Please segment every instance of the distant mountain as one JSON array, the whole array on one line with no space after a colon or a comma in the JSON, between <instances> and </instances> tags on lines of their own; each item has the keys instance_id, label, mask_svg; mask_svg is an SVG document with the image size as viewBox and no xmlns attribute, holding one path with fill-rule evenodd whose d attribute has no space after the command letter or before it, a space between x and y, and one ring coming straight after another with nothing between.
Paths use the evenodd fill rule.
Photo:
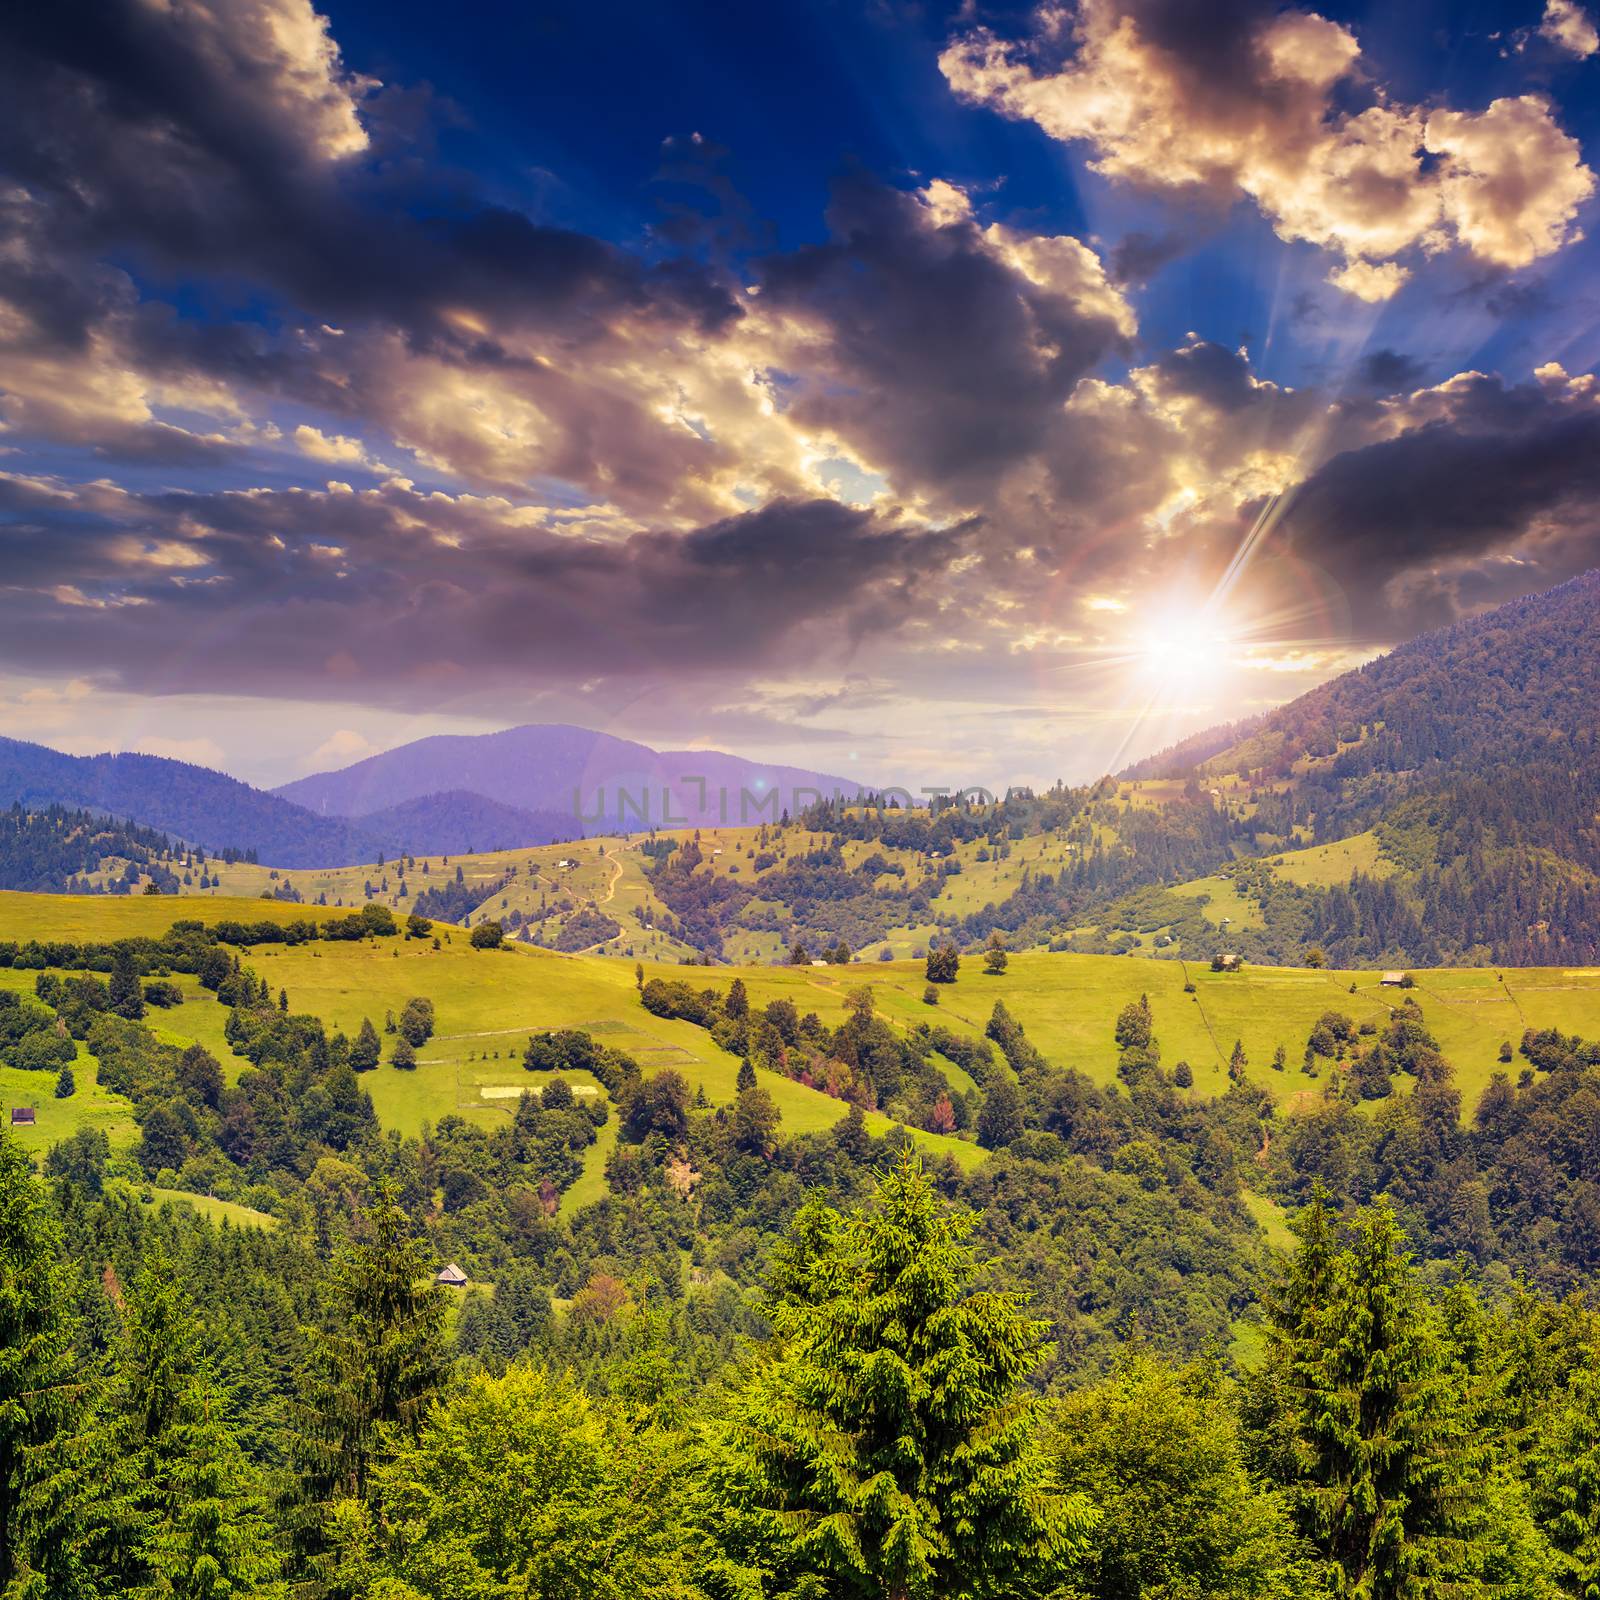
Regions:
<instances>
[{"instance_id":1,"label":"distant mountain","mask_svg":"<svg viewBox=\"0 0 1600 1600\"><path fill-rule=\"evenodd\" d=\"M170 759L140 754L106 754L78 758L35 744L0 737L0 805L18 802L29 811L55 805L92 810L145 825L211 851L254 851L263 863L283 867L333 866L374 860L379 849L370 834L342 818L323 817L215 771Z\"/></svg>"},{"instance_id":2,"label":"distant mountain","mask_svg":"<svg viewBox=\"0 0 1600 1600\"><path fill-rule=\"evenodd\" d=\"M449 791L469 791L520 811L562 813L589 834L650 827L736 825L775 821L785 809L793 814L822 795L859 793L863 783L806 769L759 763L715 751L658 751L629 740L568 725L527 725L487 735L428 737L337 771L305 778L279 788L275 794L324 816L363 819L406 802Z\"/></svg>"},{"instance_id":3,"label":"distant mountain","mask_svg":"<svg viewBox=\"0 0 1600 1600\"><path fill-rule=\"evenodd\" d=\"M406 851L423 854L459 854L517 848L560 842L582 836L582 830L569 813L523 810L470 791L454 790L421 796L360 817L361 833L377 840L387 857Z\"/></svg>"}]
</instances>

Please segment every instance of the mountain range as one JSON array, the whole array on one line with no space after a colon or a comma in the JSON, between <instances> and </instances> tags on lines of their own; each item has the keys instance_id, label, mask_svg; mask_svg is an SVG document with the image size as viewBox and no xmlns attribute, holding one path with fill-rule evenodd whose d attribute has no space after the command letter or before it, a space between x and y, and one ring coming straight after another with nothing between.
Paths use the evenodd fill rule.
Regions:
<instances>
[{"instance_id":1,"label":"mountain range","mask_svg":"<svg viewBox=\"0 0 1600 1600\"><path fill-rule=\"evenodd\" d=\"M0 802L34 810L54 805L86 809L140 824L211 851L238 850L274 867L305 868L350 865L400 853L451 854L558 842L591 833L639 829L669 821L679 826L776 819L818 795L856 791L856 784L805 769L764 764L713 751L657 752L644 745L572 726L524 726L491 735L430 737L355 764L265 792L214 770L166 758L132 753L73 756L33 743L0 737Z\"/></svg>"}]
</instances>

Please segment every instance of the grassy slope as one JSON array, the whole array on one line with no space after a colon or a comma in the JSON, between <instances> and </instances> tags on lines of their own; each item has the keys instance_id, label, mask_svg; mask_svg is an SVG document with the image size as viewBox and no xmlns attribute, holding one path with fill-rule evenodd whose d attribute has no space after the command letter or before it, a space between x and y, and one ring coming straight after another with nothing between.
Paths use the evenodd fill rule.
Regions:
<instances>
[{"instance_id":1,"label":"grassy slope","mask_svg":"<svg viewBox=\"0 0 1600 1600\"><path fill-rule=\"evenodd\" d=\"M1391 876L1395 866L1381 856L1377 834L1370 830L1342 840L1269 858L1269 864L1284 878L1298 885L1323 887L1347 883L1354 872L1379 877Z\"/></svg>"},{"instance_id":2,"label":"grassy slope","mask_svg":"<svg viewBox=\"0 0 1600 1600\"><path fill-rule=\"evenodd\" d=\"M1382 1022L1398 995L1378 985L1377 974L1255 967L1220 975L1193 963L1040 953L1013 954L1007 973L991 977L970 957L935 1009L923 1004L924 976L920 962L859 963L844 967L685 968L673 963L646 963L646 972L723 989L742 975L757 1006L783 995L832 1024L843 1016L846 993L868 983L880 1012L901 1027L927 1021L977 1035L1001 998L1049 1059L1109 1083L1115 1075L1113 1024L1120 1007L1148 993L1166 1066L1188 1059L1199 1093L1222 1092L1233 1041L1243 1041L1251 1074L1289 1107L1321 1087L1297 1071L1307 1034L1325 1009ZM450 934L442 949L403 940L257 948L246 960L300 1008L349 1033L420 993L436 1002L437 1030L413 1073L382 1066L364 1079L385 1125L409 1132L452 1112L488 1127L509 1114L515 1101L482 1092L538 1086L519 1064L530 1031L577 1026L636 1056L648 1072L672 1065L717 1104L732 1101L738 1064L689 1023L654 1018L637 1003L633 961L519 949L490 954L471 950L459 929ZM1496 1070L1501 1040L1517 1041L1524 1027L1554 1025L1592 1038L1600 1034L1600 971L1463 969L1419 973L1415 996L1452 1062L1468 1109ZM174 916L293 915L280 903L0 894L0 937L106 937L163 930ZM47 1076L0 1068L0 1103L34 1103L40 1123L24 1140L38 1150L88 1122L103 1126L119 1146L135 1132L125 1102L97 1090L92 1062L80 1059L73 1099L56 1102ZM221 1035L225 1012L189 980L187 1004L149 1019L172 1042L202 1041L236 1071ZM840 1103L780 1076L763 1075L790 1132L820 1130L840 1119ZM922 1136L927 1145L974 1163L980 1155L971 1144ZM34 974L0 969L0 983L28 992ZM603 1154L594 1158L580 1193L598 1192ZM1289 1053L1289 1071L1275 1074L1268 1065L1280 1041Z\"/></svg>"}]
</instances>

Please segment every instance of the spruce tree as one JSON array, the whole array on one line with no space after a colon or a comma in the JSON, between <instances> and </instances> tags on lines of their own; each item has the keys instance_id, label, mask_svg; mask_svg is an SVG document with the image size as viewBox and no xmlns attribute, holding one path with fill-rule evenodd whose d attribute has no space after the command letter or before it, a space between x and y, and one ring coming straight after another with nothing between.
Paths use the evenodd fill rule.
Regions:
<instances>
[{"instance_id":1,"label":"spruce tree","mask_svg":"<svg viewBox=\"0 0 1600 1600\"><path fill-rule=\"evenodd\" d=\"M144 1016L145 1005L138 973L129 950L124 946L117 948L109 983L110 1007L113 1012L130 1020L139 1020Z\"/></svg>"},{"instance_id":2,"label":"spruce tree","mask_svg":"<svg viewBox=\"0 0 1600 1600\"><path fill-rule=\"evenodd\" d=\"M364 1016L356 1038L351 1046L349 1059L351 1067L358 1072L370 1070L378 1065L381 1055L381 1040L370 1018Z\"/></svg>"},{"instance_id":3,"label":"spruce tree","mask_svg":"<svg viewBox=\"0 0 1600 1600\"><path fill-rule=\"evenodd\" d=\"M394 1439L414 1434L426 1405L449 1370L443 1331L445 1304L442 1292L428 1281L428 1263L417 1243L409 1237L404 1216L388 1188L364 1215L359 1235L340 1249L334 1263L327 1323L308 1331L307 1399L299 1408L295 1455L302 1479L295 1537L304 1566L315 1575L327 1550L329 1513L338 1501L366 1501L373 1466Z\"/></svg>"},{"instance_id":4,"label":"spruce tree","mask_svg":"<svg viewBox=\"0 0 1600 1600\"><path fill-rule=\"evenodd\" d=\"M1355 1215L1348 1248L1335 1250L1327 1209L1318 1201L1303 1228L1300 1255L1273 1308L1279 1398L1288 1411L1278 1440L1302 1529L1317 1549L1340 1569L1344 1593L1365 1600L1418 1600L1470 1580L1483 1561L1474 1541L1481 1535L1489 1452L1457 1374L1452 1371L1435 1309L1421 1293L1398 1223L1385 1200Z\"/></svg>"},{"instance_id":5,"label":"spruce tree","mask_svg":"<svg viewBox=\"0 0 1600 1600\"><path fill-rule=\"evenodd\" d=\"M1554 1550L1555 1573L1563 1594L1584 1600L1600 1595L1600 1371L1594 1356L1576 1366L1562 1399L1547 1423L1535 1459L1534 1510Z\"/></svg>"},{"instance_id":6,"label":"spruce tree","mask_svg":"<svg viewBox=\"0 0 1600 1600\"><path fill-rule=\"evenodd\" d=\"M819 1575L827 1595L888 1597L1025 1594L1053 1573L1093 1526L1094 1512L1081 1497L1054 1495L1038 1434L1038 1409L1018 1390L1046 1354L1045 1324L1027 1318L1017 1296L973 1289L978 1263L966 1240L976 1217L947 1211L917 1160L909 1154L879 1180L874 1205L820 1229L809 1268L772 1310L783 1350L740 1397L728 1438L756 1506L787 1532L801 1561Z\"/></svg>"},{"instance_id":7,"label":"spruce tree","mask_svg":"<svg viewBox=\"0 0 1600 1600\"><path fill-rule=\"evenodd\" d=\"M200 1346L195 1310L158 1245L147 1257L129 1302L113 1399L120 1455L134 1467L133 1500L139 1517L141 1579L128 1590L140 1600L221 1600L225 1595L277 1595L282 1564L257 1477L225 1418L225 1397Z\"/></svg>"}]
</instances>

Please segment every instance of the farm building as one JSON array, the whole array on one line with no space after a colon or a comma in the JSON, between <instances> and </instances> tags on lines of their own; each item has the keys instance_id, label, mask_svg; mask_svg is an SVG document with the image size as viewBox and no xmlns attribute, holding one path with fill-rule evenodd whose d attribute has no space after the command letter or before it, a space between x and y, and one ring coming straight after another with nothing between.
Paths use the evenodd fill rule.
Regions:
<instances>
[{"instance_id":1,"label":"farm building","mask_svg":"<svg viewBox=\"0 0 1600 1600\"><path fill-rule=\"evenodd\" d=\"M33 1107L13 1107L10 1114L10 1122L12 1126L33 1126L36 1122L36 1113Z\"/></svg>"},{"instance_id":2,"label":"farm building","mask_svg":"<svg viewBox=\"0 0 1600 1600\"><path fill-rule=\"evenodd\" d=\"M1387 971L1382 974L1380 981L1381 986L1404 987L1405 973L1398 971Z\"/></svg>"},{"instance_id":3,"label":"farm building","mask_svg":"<svg viewBox=\"0 0 1600 1600\"><path fill-rule=\"evenodd\" d=\"M444 1267L436 1274L435 1282L440 1285L453 1288L465 1288L470 1281L467 1276L458 1265L452 1262Z\"/></svg>"}]
</instances>

